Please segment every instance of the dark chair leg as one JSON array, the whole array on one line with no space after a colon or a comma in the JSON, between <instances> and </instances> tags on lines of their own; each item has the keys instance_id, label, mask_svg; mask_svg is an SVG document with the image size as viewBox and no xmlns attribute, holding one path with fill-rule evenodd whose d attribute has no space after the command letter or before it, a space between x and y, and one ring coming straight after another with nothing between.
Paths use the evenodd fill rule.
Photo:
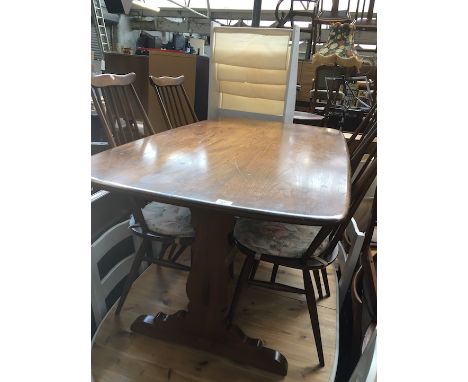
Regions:
<instances>
[{"instance_id":1,"label":"dark chair leg","mask_svg":"<svg viewBox=\"0 0 468 382\"><path fill-rule=\"evenodd\" d=\"M235 311L237 307L241 292L245 285L247 284L250 273L251 274L254 263L254 259L250 256L246 256L246 260L245 260L240 274L238 280L232 300L229 312L227 318L229 323L231 323L233 319Z\"/></svg>"},{"instance_id":2,"label":"dark chair leg","mask_svg":"<svg viewBox=\"0 0 468 382\"><path fill-rule=\"evenodd\" d=\"M154 254L152 245L152 241L150 240L145 240L146 244L145 245L145 249L148 257L154 259Z\"/></svg>"},{"instance_id":3,"label":"dark chair leg","mask_svg":"<svg viewBox=\"0 0 468 382\"><path fill-rule=\"evenodd\" d=\"M328 279L327 273L327 269L326 268L322 268L321 270L323 282L325 287L326 297L330 297L330 291Z\"/></svg>"},{"instance_id":4,"label":"dark chair leg","mask_svg":"<svg viewBox=\"0 0 468 382\"><path fill-rule=\"evenodd\" d=\"M188 246L189 245L181 245L178 251L173 255L169 258L170 261L175 263L185 250Z\"/></svg>"},{"instance_id":5,"label":"dark chair leg","mask_svg":"<svg viewBox=\"0 0 468 382\"><path fill-rule=\"evenodd\" d=\"M138 270L141 264L144 257L145 252L147 248L147 240L144 240L140 247L135 255L133 263L129 272L127 276L125 284L122 291L122 294L119 300L117 308L115 314L118 315L121 310L131 287L138 273Z\"/></svg>"},{"instance_id":6,"label":"dark chair leg","mask_svg":"<svg viewBox=\"0 0 468 382\"><path fill-rule=\"evenodd\" d=\"M323 294L322 287L321 283L319 270L313 270L313 273L317 289L319 297L319 299L321 299L323 298Z\"/></svg>"},{"instance_id":7,"label":"dark chair leg","mask_svg":"<svg viewBox=\"0 0 468 382\"><path fill-rule=\"evenodd\" d=\"M193 259L191 247L193 240L193 238L183 238L182 240L181 238L179 243L180 247L178 251L170 258L170 261L175 262L177 261L179 257L183 254L186 249L190 247L190 254L191 264ZM176 243L175 246L177 246Z\"/></svg>"},{"instance_id":8,"label":"dark chair leg","mask_svg":"<svg viewBox=\"0 0 468 382\"><path fill-rule=\"evenodd\" d=\"M321 337L318 314L312 280L310 276L309 270L303 270L304 285L307 303L312 327L316 345L320 366L325 366Z\"/></svg>"},{"instance_id":9,"label":"dark chair leg","mask_svg":"<svg viewBox=\"0 0 468 382\"><path fill-rule=\"evenodd\" d=\"M252 280L254 279L260 262L260 260L253 260L253 264L252 271L251 271L249 279Z\"/></svg>"},{"instance_id":10,"label":"dark chair leg","mask_svg":"<svg viewBox=\"0 0 468 382\"><path fill-rule=\"evenodd\" d=\"M279 266L278 264L274 264L273 267L271 275L270 280L271 283L275 283Z\"/></svg>"},{"instance_id":11,"label":"dark chair leg","mask_svg":"<svg viewBox=\"0 0 468 382\"><path fill-rule=\"evenodd\" d=\"M173 243L170 248L169 255L168 253L167 260L170 261L175 262L175 260L173 260L174 253L177 247L177 244L175 243Z\"/></svg>"},{"instance_id":12,"label":"dark chair leg","mask_svg":"<svg viewBox=\"0 0 468 382\"><path fill-rule=\"evenodd\" d=\"M164 259L164 256L167 250L171 244L169 243L161 242L161 250L159 254L158 254L156 258L159 259ZM151 245L151 242L152 241L148 240L150 243Z\"/></svg>"}]
</instances>

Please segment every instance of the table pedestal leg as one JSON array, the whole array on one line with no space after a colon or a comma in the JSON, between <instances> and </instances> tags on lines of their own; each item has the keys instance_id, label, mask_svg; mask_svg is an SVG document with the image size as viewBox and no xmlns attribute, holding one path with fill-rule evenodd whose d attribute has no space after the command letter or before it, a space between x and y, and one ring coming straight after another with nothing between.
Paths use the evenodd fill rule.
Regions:
<instances>
[{"instance_id":1,"label":"table pedestal leg","mask_svg":"<svg viewBox=\"0 0 468 382\"><path fill-rule=\"evenodd\" d=\"M265 348L260 340L247 337L238 326L227 323L227 316L229 305L229 265L232 260L227 256L230 251L230 247L227 236L233 226L233 217L212 211L192 208L192 223L195 229L196 237L192 245L193 261L186 288L189 302L187 311L180 311L170 315L161 312L155 315L143 315L137 318L131 326L132 331L160 339L183 344L230 358L235 361L247 364L271 372L286 376L288 367L286 358L276 350Z\"/></svg>"}]
</instances>

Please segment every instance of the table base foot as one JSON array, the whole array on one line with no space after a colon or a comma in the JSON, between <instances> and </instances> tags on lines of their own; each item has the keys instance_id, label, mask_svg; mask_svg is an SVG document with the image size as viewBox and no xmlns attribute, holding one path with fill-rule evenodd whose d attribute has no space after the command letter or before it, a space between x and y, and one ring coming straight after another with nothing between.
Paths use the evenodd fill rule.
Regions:
<instances>
[{"instance_id":1,"label":"table base foot","mask_svg":"<svg viewBox=\"0 0 468 382\"><path fill-rule=\"evenodd\" d=\"M288 364L284 355L277 351L269 348L264 347L262 341L258 339L251 338L245 335L240 328L235 325L227 326L218 330L214 329L207 332L204 335L195 329L189 318L190 314L185 311L180 311L172 315L168 315L164 313L159 313L155 316L151 315L141 315L132 323L131 328L133 332L159 339L185 345L226 357L234 361L242 363L270 372L284 376L287 374Z\"/></svg>"}]
</instances>

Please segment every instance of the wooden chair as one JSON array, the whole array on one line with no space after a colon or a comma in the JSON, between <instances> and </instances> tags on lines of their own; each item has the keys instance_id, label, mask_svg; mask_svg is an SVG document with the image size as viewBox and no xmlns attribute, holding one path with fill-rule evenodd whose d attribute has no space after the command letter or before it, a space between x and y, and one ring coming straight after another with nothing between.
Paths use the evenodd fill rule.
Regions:
<instances>
[{"instance_id":1,"label":"wooden chair","mask_svg":"<svg viewBox=\"0 0 468 382\"><path fill-rule=\"evenodd\" d=\"M198 121L198 119L184 87L184 77L183 75L176 77L155 77L150 75L149 80L151 85L154 89L168 128L170 129L181 126L190 124Z\"/></svg>"},{"instance_id":2,"label":"wooden chair","mask_svg":"<svg viewBox=\"0 0 468 382\"><path fill-rule=\"evenodd\" d=\"M194 239L195 232L191 224L191 214L189 208L156 202L152 202L148 204L143 200L132 197L129 198L132 210L132 215L129 224L133 234L140 238L138 241L139 246L124 286L121 297L117 305L116 314L119 314L121 310L132 285L138 274L138 270L143 261L186 271L190 271L190 266L178 262L179 258L186 249L190 247ZM154 253L152 243L157 242L161 244L161 247L157 254Z\"/></svg>"},{"instance_id":3,"label":"wooden chair","mask_svg":"<svg viewBox=\"0 0 468 382\"><path fill-rule=\"evenodd\" d=\"M104 74L92 76L91 81L91 94L94 106L99 117L100 121L106 132L110 147L114 147L151 135L155 133L144 108L134 88L133 84L136 78L136 73L129 73L125 75L109 74Z\"/></svg>"},{"instance_id":4,"label":"wooden chair","mask_svg":"<svg viewBox=\"0 0 468 382\"><path fill-rule=\"evenodd\" d=\"M377 170L377 153L373 152L371 160L365 162L363 168L354 178L352 182L350 208L345 218L338 225L319 227L303 226L241 218L237 220L233 235L234 243L246 257L245 261L240 274L228 317L229 321L233 319L236 307L242 290L247 282L256 285L289 292L305 294L308 307L320 365L324 367L324 361L318 317L314 291L310 274L310 270L322 271L335 260L338 254L337 245L357 208L376 176ZM276 282L276 271L280 265L302 270L304 281L304 289L297 288ZM259 261L265 261L273 264L274 270L270 281L248 280L254 269L255 265ZM354 155L362 155L359 146L351 159L351 163L355 160ZM361 145L369 144L367 140L362 140Z\"/></svg>"},{"instance_id":5,"label":"wooden chair","mask_svg":"<svg viewBox=\"0 0 468 382\"><path fill-rule=\"evenodd\" d=\"M194 236L194 231L191 225L191 214L188 208L156 202L150 202L132 197L128 199L132 213L129 221L131 232L142 240L137 241L139 247L135 255L134 263L128 274L116 312L119 313L127 296L133 282L138 274L138 270L143 260L152 263L184 270L191 269L188 265L176 263L180 256L193 240ZM92 95L96 110L107 132L109 140L113 146L117 146L154 134L154 130L132 84L136 77L135 72L124 75L105 74L94 76L92 80ZM157 252L153 250L153 242L159 243L160 247Z\"/></svg>"},{"instance_id":6,"label":"wooden chair","mask_svg":"<svg viewBox=\"0 0 468 382\"><path fill-rule=\"evenodd\" d=\"M226 27L216 26L212 23L208 115L208 119L216 119L221 116L284 121L288 123L293 123L295 104L300 27L296 25L293 29L282 28Z\"/></svg>"},{"instance_id":7,"label":"wooden chair","mask_svg":"<svg viewBox=\"0 0 468 382\"><path fill-rule=\"evenodd\" d=\"M363 167L368 165L366 161L371 160L376 151L377 147L374 141L377 132L376 128L377 124L377 104L375 103L361 123L352 135L347 140L348 147L351 159L355 154L355 158L352 162L351 168L353 179L357 176ZM319 298L330 295L329 284L326 269L322 269L321 271L313 270L314 277L318 291ZM274 265L271 275L270 281L275 282L279 267L278 265ZM249 280L254 280L259 261L255 261ZM356 227L357 231L353 233L347 229L343 238L346 242L346 235L349 231L352 237L361 235L358 227ZM362 243L356 243L355 251L360 249ZM372 192L375 188L375 179L370 188ZM365 157L367 151L370 155L364 161L361 159ZM325 295L323 292L321 278L323 279L323 283L325 290ZM363 198L368 198L369 191ZM352 250L348 247L348 254ZM349 286L349 281L344 282ZM351 240L347 242L351 245Z\"/></svg>"}]
</instances>

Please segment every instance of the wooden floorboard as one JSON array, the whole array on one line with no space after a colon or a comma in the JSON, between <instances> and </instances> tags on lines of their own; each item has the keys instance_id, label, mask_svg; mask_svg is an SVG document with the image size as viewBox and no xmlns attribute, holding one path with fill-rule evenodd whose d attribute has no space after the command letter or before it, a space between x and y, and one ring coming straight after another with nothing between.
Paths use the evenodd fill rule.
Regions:
<instances>
[{"instance_id":1,"label":"wooden floorboard","mask_svg":"<svg viewBox=\"0 0 468 382\"><path fill-rule=\"evenodd\" d=\"M304 296L249 286L242 295L235 321L249 336L262 339L267 346L278 350L286 356L289 366L288 375L284 378L255 368L239 364L213 354L135 334L129 330L130 325L137 316L144 313L156 313L161 310L168 314L186 308L187 300L185 289L186 278L189 273L153 265L135 282L119 317L114 315L114 306L98 330L92 350L92 369L95 382L160 381L211 381L216 382L239 381L314 381L323 382L333 380L336 354L337 329L336 310L336 281L332 268L328 269L331 293L331 297L317 301L325 360L325 368L319 367L314 340ZM281 267L277 277L280 282L299 287L303 286L300 272ZM270 266L262 263L258 272L258 277L267 279ZM236 272L240 267L240 261L236 261Z\"/></svg>"}]
</instances>

